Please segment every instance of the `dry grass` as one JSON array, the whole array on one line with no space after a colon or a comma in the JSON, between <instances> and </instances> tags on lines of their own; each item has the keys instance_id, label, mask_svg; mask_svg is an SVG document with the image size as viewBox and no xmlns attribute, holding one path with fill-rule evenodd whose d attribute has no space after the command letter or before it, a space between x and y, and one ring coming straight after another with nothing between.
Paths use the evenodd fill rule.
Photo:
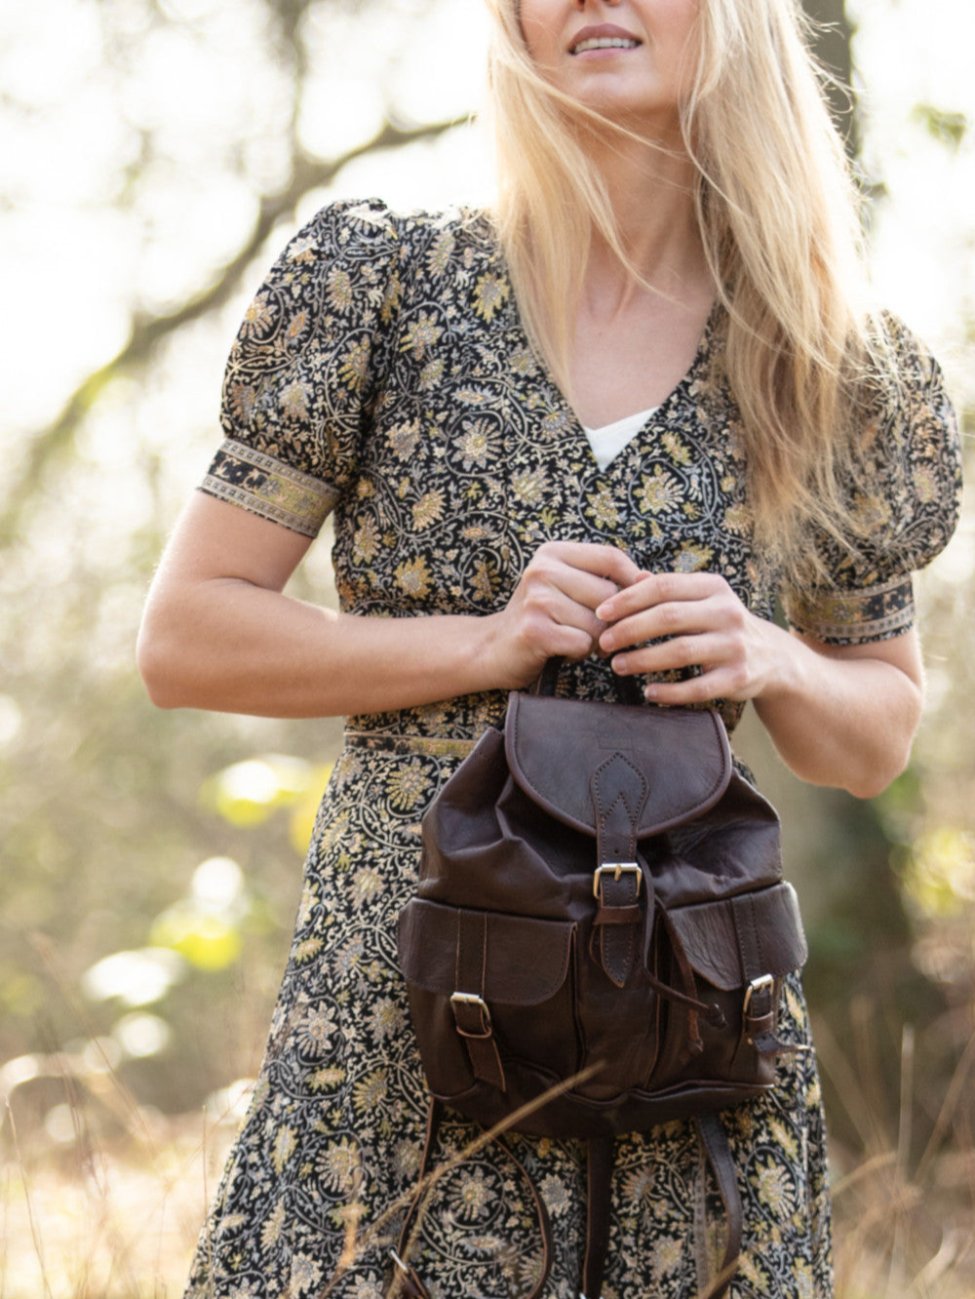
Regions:
<instances>
[{"instance_id":1,"label":"dry grass","mask_svg":"<svg viewBox=\"0 0 975 1299\"><path fill-rule=\"evenodd\" d=\"M855 1158L834 1144L833 1152L837 1299L972 1299L975 1294L975 1144L967 1103L975 1070L975 1035L970 1038L941 1097L933 1126L920 1144L915 1140L916 1089L931 1085L916 1055L913 1029L903 1029L899 1077L886 1082L874 1066L866 1018L868 1003L862 1003L853 1020L861 1019L852 1054L841 1047L824 1024L816 1025L821 1073L830 1077L860 1136L862 1148Z\"/></svg>"},{"instance_id":2,"label":"dry grass","mask_svg":"<svg viewBox=\"0 0 975 1299\"><path fill-rule=\"evenodd\" d=\"M6 1149L0 1180L0 1299L176 1299L181 1295L208 1194L212 1192L241 1114L240 1101L227 1098L201 1115L166 1118L138 1106L109 1072L89 1080L72 1075L68 1089L71 1124L54 1139L32 1131L28 1151L22 1148L9 1107L5 1119ZM973 1299L975 1291L975 1148L961 1120L975 1062L975 1039L965 1051L942 1100L939 1120L919 1157L911 1161L913 1096L917 1071L911 1032L905 1032L895 1132L886 1132L871 1088L882 1084L852 1062L819 1025L822 1068L838 1084L863 1135L865 1153L854 1158L843 1149L834 1149L837 1252L837 1299ZM115 1135L94 1135L92 1119L111 1113Z\"/></svg>"},{"instance_id":3,"label":"dry grass","mask_svg":"<svg viewBox=\"0 0 975 1299\"><path fill-rule=\"evenodd\" d=\"M2 1170L2 1250L0 1254L0 1298L7 1299L163 1299L182 1294L207 1200L233 1138L236 1122L222 1122L200 1115L164 1120L145 1114L140 1134L126 1133L87 1151L84 1134L75 1144L24 1158L14 1150ZM151 1129L151 1144L146 1141L145 1129Z\"/></svg>"}]
</instances>

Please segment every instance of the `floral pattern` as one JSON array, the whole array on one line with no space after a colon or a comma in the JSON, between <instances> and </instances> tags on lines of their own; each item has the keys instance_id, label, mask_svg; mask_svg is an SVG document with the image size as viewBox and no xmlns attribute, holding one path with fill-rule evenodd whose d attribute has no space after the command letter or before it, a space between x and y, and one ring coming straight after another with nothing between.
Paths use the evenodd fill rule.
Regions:
<instances>
[{"instance_id":1,"label":"floral pattern","mask_svg":"<svg viewBox=\"0 0 975 1299\"><path fill-rule=\"evenodd\" d=\"M895 320L885 322L902 362L904 392L865 432L866 475L850 489L866 531L855 558L828 538L818 540L838 582L829 592L789 592L752 547L738 415L722 373L723 319L714 311L688 373L604 472L598 468L578 421L528 345L491 225L483 214L397 216L374 201L326 207L288 244L247 312L228 364L222 406L223 441L202 489L310 537L334 511L334 565L342 606L361 615L486 614L503 607L534 550L547 539L613 542L646 568L720 572L750 609L768 618L778 595L794 625L827 641L847 643L896 635L911 623L911 574L946 543L957 506L960 454L937 365ZM327 1293L341 1299L380 1299L393 1284L388 1252L419 1167L427 1098L396 959L395 924L418 873L421 816L486 725L502 721L506 697L496 690L399 712L354 717L316 822L293 942L256 1091L200 1241L187 1299L298 1299ZM732 1299L823 1299L831 1290L824 1134L814 1058L807 1052L784 1060L775 1092L724 1114L746 1211L745 1252ZM605 1299L691 1299L722 1252L723 1215L691 1126L673 1123L619 1140ZM490 1144L445 1174L424 1212L416 1245L419 1269L434 1299L515 1296L529 1291L541 1258L530 1196L511 1160ZM511 1142L551 1212L556 1252L544 1299L575 1299L584 1233L584 1167L580 1142L517 1137ZM593 661L569 669L563 687L584 698L613 696L609 667ZM804 1043L809 1031L799 982L795 978L786 985L783 1032ZM440 1157L466 1150L477 1130L451 1113L439 1137ZM742 707L726 702L720 709L732 729Z\"/></svg>"}]
</instances>

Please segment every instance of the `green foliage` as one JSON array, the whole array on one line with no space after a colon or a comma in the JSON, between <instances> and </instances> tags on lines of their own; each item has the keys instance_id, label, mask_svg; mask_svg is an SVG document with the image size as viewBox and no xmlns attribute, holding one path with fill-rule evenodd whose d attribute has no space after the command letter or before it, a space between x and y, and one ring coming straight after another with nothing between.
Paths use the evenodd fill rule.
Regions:
<instances>
[{"instance_id":1,"label":"green foliage","mask_svg":"<svg viewBox=\"0 0 975 1299\"><path fill-rule=\"evenodd\" d=\"M264 824L277 810L288 809L291 813L289 821L290 839L296 850L303 853L310 838L315 814L331 770L331 764L315 765L297 758L276 754L269 754L232 764L205 782L201 794L201 803L217 813L232 826L246 828Z\"/></svg>"},{"instance_id":2,"label":"green foliage","mask_svg":"<svg viewBox=\"0 0 975 1299\"><path fill-rule=\"evenodd\" d=\"M969 910L975 900L975 835L953 826L938 826L921 833L904 854L900 863L905 892L925 919L934 920L959 916Z\"/></svg>"},{"instance_id":3,"label":"green foliage","mask_svg":"<svg viewBox=\"0 0 975 1299\"><path fill-rule=\"evenodd\" d=\"M932 137L954 150L959 150L969 130L969 123L965 113L942 109L927 103L915 105L913 112L913 119L925 128Z\"/></svg>"}]
</instances>

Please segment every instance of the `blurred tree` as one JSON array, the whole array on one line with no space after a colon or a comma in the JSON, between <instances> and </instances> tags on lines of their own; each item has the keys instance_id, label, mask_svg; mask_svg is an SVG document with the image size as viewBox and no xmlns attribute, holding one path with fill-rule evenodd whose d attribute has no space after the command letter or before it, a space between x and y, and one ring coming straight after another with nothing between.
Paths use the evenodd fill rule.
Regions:
<instances>
[{"instance_id":1,"label":"blurred tree","mask_svg":"<svg viewBox=\"0 0 975 1299\"><path fill-rule=\"evenodd\" d=\"M172 909L186 893L201 860L223 853L241 863L256 905L243 930L249 960L211 969L193 968L165 995L164 1012L176 1028L172 1046L151 1068L134 1057L121 1061L121 1075L137 1077L142 1098L185 1109L232 1074L251 1072L260 1048L300 885L300 861L279 818L255 834L228 824L200 803L200 792L215 772L245 752L266 746L320 761L335 745L340 723L289 724L153 711L133 671L133 645L144 588L174 513L172 457L211 443L221 360L242 297L307 195L326 189L350 163L368 154L389 154L448 133L458 117L414 122L397 105L390 82L375 86L376 109L350 144L347 121L331 145L309 126L309 97L320 90L323 50L335 33L347 39L385 10L381 3L342 4L340 0L259 0L233 7L180 0L76 0L62 8L83 30L74 92L76 112L94 106L124 127L99 191L84 201L122 215L146 251L125 305L121 344L110 358L80 379L48 426L5 446L6 472L0 502L3 540L0 725L0 799L4 901L0 921L0 1060L32 1051L49 1052L109 1032L127 1008L114 997L84 1007L74 993L86 969L100 956L164 941L173 932ZM148 271L166 235L159 204L191 200L194 186L214 195L214 212L225 211L220 185L231 185L239 219L208 254L185 250L201 267L183 295L154 291ZM227 43L259 108L235 118L232 81L223 86L229 110L205 133L207 78ZM158 434L187 389L187 371L201 345L209 354L206 402L191 427ZM387 46L436 8L431 0L412 0L387 20ZM0 106L37 125L48 88L38 83ZM301 582L330 599L324 552ZM172 69L186 69L181 103L160 97ZM206 65L202 80L193 79L194 58Z\"/></svg>"}]
</instances>

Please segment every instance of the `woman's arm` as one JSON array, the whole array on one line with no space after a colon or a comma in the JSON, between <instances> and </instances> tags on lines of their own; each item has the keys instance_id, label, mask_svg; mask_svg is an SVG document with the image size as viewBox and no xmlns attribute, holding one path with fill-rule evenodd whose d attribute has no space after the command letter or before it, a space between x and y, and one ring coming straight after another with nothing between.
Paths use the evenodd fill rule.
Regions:
<instances>
[{"instance_id":1,"label":"woman's arm","mask_svg":"<svg viewBox=\"0 0 975 1299\"><path fill-rule=\"evenodd\" d=\"M194 707L278 717L308 717L394 710L494 688L513 688L529 684L551 654L577 659L588 655L604 625L592 613L597 604L640 575L636 564L612 546L552 542L541 547L528 566L505 610L490 616L361 617L319 608L282 594L284 586L310 544L308 539L233 505L196 492L176 527L152 585L139 637L138 664L152 700L161 707Z\"/></svg>"},{"instance_id":2,"label":"woman's arm","mask_svg":"<svg viewBox=\"0 0 975 1299\"><path fill-rule=\"evenodd\" d=\"M283 595L283 588L310 544L308 539L227 503L196 493L176 528L152 585L139 638L138 661L151 698L159 707L195 707L268 716L309 717L399 709L488 689L528 685L550 655L581 659L597 648L614 654L614 667L623 674L646 674L696 664L705 670L690 681L649 687L654 702L675 705L721 698L753 700L781 755L796 774L814 783L840 786L864 798L880 792L905 766L921 709L922 676L915 634L875 644L836 648L790 634L748 612L723 580L708 574L643 576L629 558L611 546L548 542L535 553L505 610L495 615L364 618L323 609ZM653 647L642 643L659 637L669 638Z\"/></svg>"},{"instance_id":3,"label":"woman's arm","mask_svg":"<svg viewBox=\"0 0 975 1299\"><path fill-rule=\"evenodd\" d=\"M778 680L755 698L756 709L783 760L799 775L813 783L839 785L858 797L869 798L881 793L907 766L923 703L923 673L918 636L914 628L891 640L848 646L831 646L772 626L771 630L786 638L791 652L783 652Z\"/></svg>"},{"instance_id":4,"label":"woman's arm","mask_svg":"<svg viewBox=\"0 0 975 1299\"><path fill-rule=\"evenodd\" d=\"M906 766L921 713L923 678L917 634L912 631L892 640L845 647L831 646L788 632L748 611L722 578L709 574L647 575L597 608L596 616L611 624L598 640L601 650L613 653L613 667L623 674L640 674L698 665L701 674L685 682L650 685L647 696L660 704L678 705L717 699L752 700L783 761L799 776L813 783L844 788L862 798L879 794ZM643 643L661 637L668 639L652 646Z\"/></svg>"}]
</instances>

